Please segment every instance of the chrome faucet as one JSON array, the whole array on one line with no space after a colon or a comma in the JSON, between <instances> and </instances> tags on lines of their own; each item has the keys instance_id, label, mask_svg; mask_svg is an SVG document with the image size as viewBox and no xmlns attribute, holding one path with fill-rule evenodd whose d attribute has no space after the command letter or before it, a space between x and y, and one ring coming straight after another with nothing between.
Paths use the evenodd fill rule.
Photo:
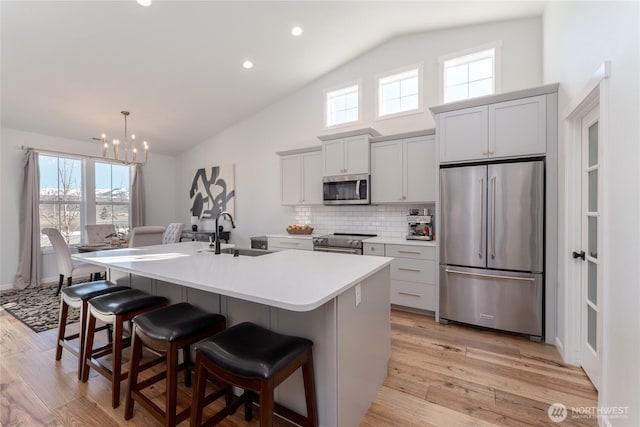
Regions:
<instances>
[{"instance_id":1,"label":"chrome faucet","mask_svg":"<svg viewBox=\"0 0 640 427\"><path fill-rule=\"evenodd\" d=\"M215 239L215 249L214 254L221 254L220 243L220 231L219 221L220 217L224 216L228 217L231 222L232 228L236 228L232 215L227 211L221 211L217 215L215 221L215 232L216 230Z\"/></svg>"}]
</instances>

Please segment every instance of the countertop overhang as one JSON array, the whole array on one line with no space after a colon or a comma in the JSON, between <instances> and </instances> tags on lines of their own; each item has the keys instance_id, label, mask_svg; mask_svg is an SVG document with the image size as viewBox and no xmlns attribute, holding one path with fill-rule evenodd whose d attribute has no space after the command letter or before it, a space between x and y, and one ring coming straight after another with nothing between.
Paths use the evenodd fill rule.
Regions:
<instances>
[{"instance_id":1,"label":"countertop overhang","mask_svg":"<svg viewBox=\"0 0 640 427\"><path fill-rule=\"evenodd\" d=\"M226 254L214 255L207 242L183 242L173 244L111 250L89 253L73 254L74 259L150 278L297 312L313 310L392 263L392 258L346 255L342 254L295 250L286 250L255 257ZM222 244L222 248L234 246Z\"/></svg>"}]
</instances>

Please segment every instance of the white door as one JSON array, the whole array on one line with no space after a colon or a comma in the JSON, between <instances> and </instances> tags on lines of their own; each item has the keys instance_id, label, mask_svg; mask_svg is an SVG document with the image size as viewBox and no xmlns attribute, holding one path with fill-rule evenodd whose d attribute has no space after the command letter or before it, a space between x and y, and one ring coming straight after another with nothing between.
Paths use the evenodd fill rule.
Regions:
<instances>
[{"instance_id":1,"label":"white door","mask_svg":"<svg viewBox=\"0 0 640 427\"><path fill-rule=\"evenodd\" d=\"M581 230L582 236L582 247L579 252L574 252L574 258L582 263L581 270L581 365L596 388L599 389L601 380L602 330L602 279L601 263L602 255L598 248L602 245L599 238L602 234L600 230L603 223L599 210L598 197L599 191L599 166L601 150L599 146L599 111L597 106L582 119L582 165L581 176L582 198Z\"/></svg>"}]
</instances>

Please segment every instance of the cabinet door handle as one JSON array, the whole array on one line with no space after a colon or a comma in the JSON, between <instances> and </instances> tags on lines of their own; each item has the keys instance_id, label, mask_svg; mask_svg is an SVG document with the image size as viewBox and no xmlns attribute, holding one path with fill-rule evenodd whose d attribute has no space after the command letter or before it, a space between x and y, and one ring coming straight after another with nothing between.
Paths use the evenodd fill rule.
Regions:
<instances>
[{"instance_id":1,"label":"cabinet door handle","mask_svg":"<svg viewBox=\"0 0 640 427\"><path fill-rule=\"evenodd\" d=\"M422 270L420 269L414 268L402 267L398 267L398 270L407 271L415 272L419 272Z\"/></svg>"},{"instance_id":2,"label":"cabinet door handle","mask_svg":"<svg viewBox=\"0 0 640 427\"><path fill-rule=\"evenodd\" d=\"M414 254L419 255L422 253L418 251L402 250L398 250L398 253L410 254Z\"/></svg>"},{"instance_id":3,"label":"cabinet door handle","mask_svg":"<svg viewBox=\"0 0 640 427\"><path fill-rule=\"evenodd\" d=\"M421 297L421 295L412 293L405 292L399 291L398 294L407 296L416 297Z\"/></svg>"},{"instance_id":4,"label":"cabinet door handle","mask_svg":"<svg viewBox=\"0 0 640 427\"><path fill-rule=\"evenodd\" d=\"M299 242L295 242L281 241L280 244L287 245L297 245L301 244Z\"/></svg>"}]
</instances>

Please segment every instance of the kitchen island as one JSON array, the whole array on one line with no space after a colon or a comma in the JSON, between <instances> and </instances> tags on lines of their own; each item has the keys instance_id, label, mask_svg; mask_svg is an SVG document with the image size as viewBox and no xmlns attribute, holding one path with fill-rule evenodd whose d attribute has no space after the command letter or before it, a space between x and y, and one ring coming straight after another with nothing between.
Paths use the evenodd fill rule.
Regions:
<instances>
[{"instance_id":1,"label":"kitchen island","mask_svg":"<svg viewBox=\"0 0 640 427\"><path fill-rule=\"evenodd\" d=\"M314 342L314 365L320 426L357 426L387 375L387 365L390 348L389 291L391 258L348 255L307 251L286 250L255 257L226 254L214 255L204 242L186 242L174 244L75 254L76 259L106 267L110 280L170 298L171 302L187 301L210 311L226 315L229 325L250 321L282 333L306 337ZM305 407L301 372L297 372L276 389L276 401L304 414Z\"/></svg>"}]
</instances>

